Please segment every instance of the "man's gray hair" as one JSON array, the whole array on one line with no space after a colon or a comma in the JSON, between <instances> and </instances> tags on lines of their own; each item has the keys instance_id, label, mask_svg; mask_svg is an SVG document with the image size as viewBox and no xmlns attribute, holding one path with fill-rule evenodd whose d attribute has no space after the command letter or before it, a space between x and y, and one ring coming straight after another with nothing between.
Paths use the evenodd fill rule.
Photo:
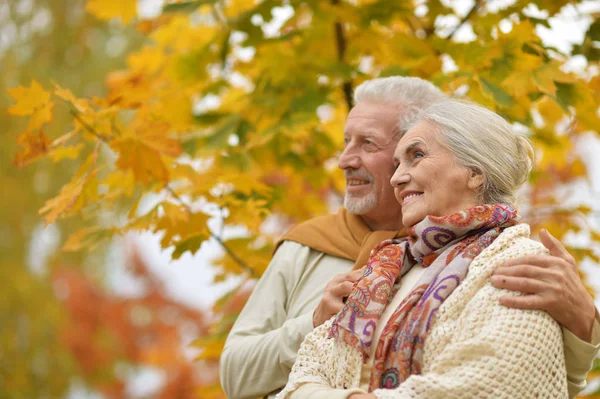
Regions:
<instances>
[{"instance_id":1,"label":"man's gray hair","mask_svg":"<svg viewBox=\"0 0 600 399\"><path fill-rule=\"evenodd\" d=\"M393 77L378 78L366 81L359 85L354 92L354 100L356 104L363 102L393 104L399 105L399 130L402 135L406 131L408 124L413 121L418 114L424 109L430 105L447 97L441 90L431 83L425 80L415 77L391 76Z\"/></svg>"},{"instance_id":2,"label":"man's gray hair","mask_svg":"<svg viewBox=\"0 0 600 399\"><path fill-rule=\"evenodd\" d=\"M432 105L422 112L409 128L425 120L437 128L437 133L441 143L457 158L460 164L483 174L484 180L480 200L484 203L516 203L516 190L527 180L533 164L533 148L528 138L516 132L506 120L484 107L468 102L452 99L448 99Z\"/></svg>"}]
</instances>

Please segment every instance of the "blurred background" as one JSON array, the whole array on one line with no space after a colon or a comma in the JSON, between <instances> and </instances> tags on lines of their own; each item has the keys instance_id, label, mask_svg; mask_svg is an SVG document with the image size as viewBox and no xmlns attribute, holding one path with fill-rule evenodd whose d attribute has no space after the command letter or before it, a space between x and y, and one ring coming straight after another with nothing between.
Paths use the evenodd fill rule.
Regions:
<instances>
[{"instance_id":1,"label":"blurred background","mask_svg":"<svg viewBox=\"0 0 600 399\"><path fill-rule=\"evenodd\" d=\"M404 74L429 78L446 91L472 98L496 109L520 127L531 130L541 158L525 195L529 200L523 208L535 231L543 226L561 238L575 254L590 290L600 289L598 262L600 234L600 141L597 131L587 125L597 122L600 25L596 23L600 8L599 2L538 2L492 1L399 2L400 6L374 1L328 2L332 9L320 9L318 2L188 1L169 3L162 1L0 0L0 199L0 274L4 282L0 294L0 398L224 398L218 386L217 360L225 335L256 280L267 265L273 240L290 225L309 216L335 210L344 184L335 170L336 149L341 148L342 125L349 106L347 92L367 77ZM325 133L319 145L300 135L301 145L264 162L272 169L241 169L246 176L274 189L266 194L254 186L235 202L219 202L224 196L207 187L206 192L176 191L170 198L181 198L205 211L209 233L189 252L163 240L167 232L151 224L140 228L122 223L131 209L143 216L165 201L165 190L150 186L135 175L131 193L118 193L120 201L47 224L38 211L66 185L85 161L78 153L49 153L18 168L15 155L23 148L18 136L29 126L27 120L6 112L15 101L6 90L36 81L51 92L53 81L80 98L96 99L97 110L119 108L124 126L144 107L122 105L113 97L120 72L137 70L131 56L154 45L168 57L185 57L185 63L167 84L173 92L192 87L187 107L181 111L194 117L193 128L171 126L185 153L174 158L173 165L193 165L198 176L206 172L194 163L211 158L218 167L217 153L226 152L230 161L246 140L242 125L214 131L208 125L222 123L225 112L252 121L258 142L248 132L248 151L281 152L277 134L292 136L297 128ZM568 77L547 78L560 86L553 109L532 93L541 87L526 87L527 93L509 91L525 80L485 80L489 86L471 83L486 73L497 77L496 65L482 65L477 77L464 75L471 54L463 46L479 37L490 49L503 32L508 35L528 18L545 57L566 74L578 77L589 92L561 96L560 84L578 86ZM334 60L313 74L315 91L304 99L289 81L277 86L278 74L290 76L310 61L313 42L346 19L344 40L321 52ZM190 36L190 45L162 46L157 31L179 19L186 29L229 25L227 34L202 47L208 54L190 48L200 36ZM275 109L274 100L289 87L300 103L282 101L294 112L279 115L288 124L273 133L246 113L255 108ZM411 48L376 49L368 57L368 38L400 40L406 26L382 16L397 13L411 30ZM46 137L61 137L76 125L74 112L56 112L44 129ZM68 240L84 228L121 226L99 239ZM222 87L228 85L256 98L235 110ZM585 101L593 108L579 129L570 129L569 111L577 119ZM299 193L305 195L307 206L281 205ZM529 76L538 72L516 63L505 67ZM103 156L110 168L122 168L108 149ZM255 220L231 220L237 212L257 213ZM242 253L247 269L228 253L232 248ZM225 73L205 75L221 59ZM368 33L361 43L352 32L362 26ZM91 201L104 202L114 190L110 188ZM593 380L586 392L593 398L600 385ZM289 39L292 47L261 51L264 46L285 45ZM134 15L125 14L124 3L133 3ZM439 61L431 70L426 65L430 55ZM441 39L456 43L456 49L443 47ZM398 52L398 59L384 60L389 52ZM156 99L146 92L140 102ZM318 182L307 188L308 175ZM317 155L306 149L321 145ZM225 183L242 186L227 176ZM173 182L179 176L168 167ZM504 57L491 51L489 59ZM268 88L261 79L273 78ZM304 34L294 38L294 29ZM322 25L332 28L323 34Z\"/></svg>"}]
</instances>

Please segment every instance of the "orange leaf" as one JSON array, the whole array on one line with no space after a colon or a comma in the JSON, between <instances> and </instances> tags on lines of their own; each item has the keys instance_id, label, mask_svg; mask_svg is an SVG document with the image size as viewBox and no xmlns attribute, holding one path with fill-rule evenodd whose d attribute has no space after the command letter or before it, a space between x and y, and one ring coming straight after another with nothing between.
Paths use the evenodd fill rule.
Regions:
<instances>
[{"instance_id":1,"label":"orange leaf","mask_svg":"<svg viewBox=\"0 0 600 399\"><path fill-rule=\"evenodd\" d=\"M150 147L143 142L133 137L129 137L115 141L111 146L119 155L117 162L117 166L124 170L132 170L137 181L148 184L156 180L164 182L168 182L168 172L164 163L158 151Z\"/></svg>"},{"instance_id":2,"label":"orange leaf","mask_svg":"<svg viewBox=\"0 0 600 399\"><path fill-rule=\"evenodd\" d=\"M38 134L32 134L27 131L18 136L16 142L26 148L23 151L16 154L14 159L13 164L20 168L39 159L47 153L49 148L49 141L41 129Z\"/></svg>"}]
</instances>

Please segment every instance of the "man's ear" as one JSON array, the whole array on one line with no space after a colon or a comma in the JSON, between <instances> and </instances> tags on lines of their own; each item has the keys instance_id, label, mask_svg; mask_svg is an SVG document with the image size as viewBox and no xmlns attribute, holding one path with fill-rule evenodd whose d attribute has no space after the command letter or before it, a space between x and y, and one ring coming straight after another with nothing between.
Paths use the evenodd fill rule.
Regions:
<instances>
[{"instance_id":1,"label":"man's ear","mask_svg":"<svg viewBox=\"0 0 600 399\"><path fill-rule=\"evenodd\" d=\"M479 191L481 190L485 180L483 173L477 169L470 169L470 173L468 181L468 188L474 190Z\"/></svg>"}]
</instances>

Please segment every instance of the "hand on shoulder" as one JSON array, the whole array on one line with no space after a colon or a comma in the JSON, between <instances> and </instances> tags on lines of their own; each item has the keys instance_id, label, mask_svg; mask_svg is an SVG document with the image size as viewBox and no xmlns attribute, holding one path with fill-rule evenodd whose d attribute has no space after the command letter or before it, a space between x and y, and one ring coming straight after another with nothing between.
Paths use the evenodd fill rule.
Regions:
<instances>
[{"instance_id":1,"label":"hand on shoulder","mask_svg":"<svg viewBox=\"0 0 600 399\"><path fill-rule=\"evenodd\" d=\"M587 291L582 282L574 259L559 241L545 230L541 230L540 237L542 244L550 251L550 255L530 255L507 261L496 270L491 280L493 287L523 292L524 296L504 296L500 298L500 304L509 307L523 309L537 309L545 311L558 322L582 340L590 342L596 313L592 297Z\"/></svg>"}]
</instances>

